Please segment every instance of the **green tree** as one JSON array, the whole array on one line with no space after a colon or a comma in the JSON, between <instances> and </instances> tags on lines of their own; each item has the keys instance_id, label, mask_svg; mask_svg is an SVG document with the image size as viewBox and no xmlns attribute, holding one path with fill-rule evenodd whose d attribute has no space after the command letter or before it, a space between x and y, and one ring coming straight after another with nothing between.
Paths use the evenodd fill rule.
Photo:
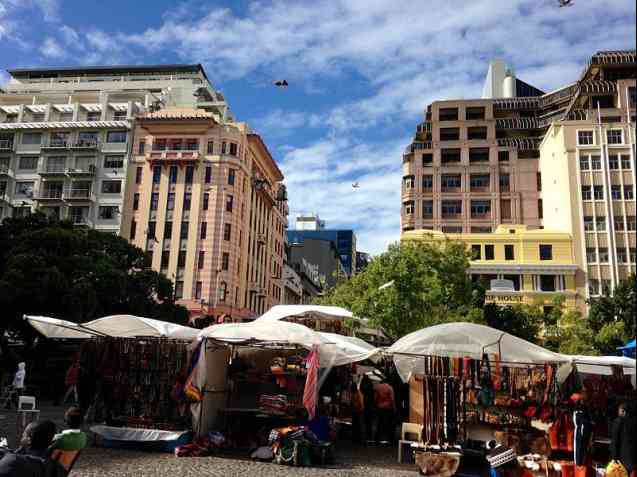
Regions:
<instances>
[{"instance_id":1,"label":"green tree","mask_svg":"<svg viewBox=\"0 0 637 477\"><path fill-rule=\"evenodd\" d=\"M501 306L493 303L485 304L484 311L484 318L487 325L534 343L538 341L539 335L544 323L544 317L540 307L533 305L521 305Z\"/></svg>"},{"instance_id":2,"label":"green tree","mask_svg":"<svg viewBox=\"0 0 637 477\"><path fill-rule=\"evenodd\" d=\"M20 332L27 337L32 336L31 330L22 319L23 314L32 314L58 317L76 322L82 322L106 315L122 313L135 314L185 324L188 310L174 304L172 284L166 277L149 268L146 254L120 237L85 228L78 228L69 223L51 220L40 213L21 219L6 219L0 226L0 306L3 312L0 316L0 336L8 329Z\"/></svg>"},{"instance_id":3,"label":"green tree","mask_svg":"<svg viewBox=\"0 0 637 477\"><path fill-rule=\"evenodd\" d=\"M469 258L463 244L456 242L447 242L441 245L424 242L405 242L390 245L387 251L372 259L364 271L348 279L341 281L324 296L317 299L315 303L342 306L352 311L356 316L369 318L373 325L382 327L394 339L421 328L449 321L481 321L484 291L474 285L468 273ZM392 285L379 288L388 283Z\"/></svg>"}]
</instances>

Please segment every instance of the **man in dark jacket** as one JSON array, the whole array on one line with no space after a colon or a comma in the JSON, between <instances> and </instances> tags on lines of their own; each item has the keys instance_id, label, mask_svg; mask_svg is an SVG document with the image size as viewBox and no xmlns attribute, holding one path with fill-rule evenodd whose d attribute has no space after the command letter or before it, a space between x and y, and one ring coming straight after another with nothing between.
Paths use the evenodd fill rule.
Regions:
<instances>
[{"instance_id":1,"label":"man in dark jacket","mask_svg":"<svg viewBox=\"0 0 637 477\"><path fill-rule=\"evenodd\" d=\"M55 433L56 427L54 423L50 421L41 421L29 424L25 430L21 443L21 447L14 452L9 452L3 455L0 459L0 477L61 477L67 474L62 466L48 457L48 446L50 445Z\"/></svg>"},{"instance_id":2,"label":"man in dark jacket","mask_svg":"<svg viewBox=\"0 0 637 477\"><path fill-rule=\"evenodd\" d=\"M635 455L637 452L636 420L633 408L627 403L621 403L618 409L618 417L613 423L611 430L611 441L610 450L611 458L620 461L628 471L630 477L635 477Z\"/></svg>"}]
</instances>

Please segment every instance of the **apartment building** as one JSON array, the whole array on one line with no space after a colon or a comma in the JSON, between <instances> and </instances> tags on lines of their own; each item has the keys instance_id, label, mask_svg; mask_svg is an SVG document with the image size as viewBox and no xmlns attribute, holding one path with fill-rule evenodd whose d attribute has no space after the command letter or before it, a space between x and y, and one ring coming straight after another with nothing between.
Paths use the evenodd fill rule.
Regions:
<instances>
[{"instance_id":1,"label":"apartment building","mask_svg":"<svg viewBox=\"0 0 637 477\"><path fill-rule=\"evenodd\" d=\"M613 289L619 282L636 272L636 233L637 225L635 201L635 128L636 100L635 51L603 53L595 56L583 76L566 118L552 123L540 147L540 162L545 208L544 225L548 228L558 228L573 234L576 259L582 266L587 282L586 297L595 296Z\"/></svg>"},{"instance_id":2,"label":"apartment building","mask_svg":"<svg viewBox=\"0 0 637 477\"><path fill-rule=\"evenodd\" d=\"M544 200L542 190L542 175L539 168L540 144L549 127L556 121L581 117L583 111L580 103L588 98L603 98L607 89L615 91L621 88L622 81L635 78L634 51L599 52L593 55L585 72L578 81L545 94L520 80L500 62L490 64L481 99L433 102L427 109L424 122L418 125L415 137L403 156L401 227L403 232L422 228L453 233L480 233L493 231L497 225L519 223L535 227L543 226ZM599 99L602 108L612 107L611 99Z\"/></svg>"},{"instance_id":3,"label":"apartment building","mask_svg":"<svg viewBox=\"0 0 637 477\"><path fill-rule=\"evenodd\" d=\"M150 65L109 67L15 69L9 70L10 82L0 87L0 218L25 215L36 209L50 215L107 232L118 233L121 225L121 213L135 117L144 111L158 109L179 104L196 105L209 111L221 121L233 119L224 98L213 89L200 65Z\"/></svg>"},{"instance_id":4,"label":"apartment building","mask_svg":"<svg viewBox=\"0 0 637 477\"><path fill-rule=\"evenodd\" d=\"M221 122L219 116L207 111L190 108L167 108L160 111L142 114L136 118L134 146L129 168L122 226L122 235L151 255L153 269L160 271L173 280L175 285L175 298L189 309L192 317L213 316L218 319L248 319L262 313L282 300L281 274L283 269L284 233L287 224L287 206L285 192L280 183L284 178L259 135L250 132L245 123Z\"/></svg>"},{"instance_id":5,"label":"apartment building","mask_svg":"<svg viewBox=\"0 0 637 477\"><path fill-rule=\"evenodd\" d=\"M530 229L527 225L501 225L492 233L446 234L439 231L422 230L405 232L402 236L402 241L426 241L441 244L448 240L460 241L465 244L471 255L469 271L473 278L483 280L487 287L485 302L502 305L523 304L540 304L548 312L556 297L563 297L566 308L583 310L585 306L585 282L583 272L576 262L572 235L568 233L554 230Z\"/></svg>"}]
</instances>

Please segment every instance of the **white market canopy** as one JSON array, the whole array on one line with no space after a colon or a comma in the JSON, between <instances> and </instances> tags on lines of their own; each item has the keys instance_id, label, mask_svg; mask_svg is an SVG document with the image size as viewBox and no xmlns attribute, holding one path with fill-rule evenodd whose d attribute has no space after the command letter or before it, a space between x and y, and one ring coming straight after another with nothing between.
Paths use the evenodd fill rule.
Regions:
<instances>
[{"instance_id":1,"label":"white market canopy","mask_svg":"<svg viewBox=\"0 0 637 477\"><path fill-rule=\"evenodd\" d=\"M580 373L602 375L613 375L612 366L622 367L624 375L636 375L636 360L631 358L621 356L594 356L572 355L565 355L570 360Z\"/></svg>"},{"instance_id":2,"label":"white market canopy","mask_svg":"<svg viewBox=\"0 0 637 477\"><path fill-rule=\"evenodd\" d=\"M259 317L256 321L263 320L272 320L276 321L283 320L287 318L331 319L338 319L353 318L353 314L347 310L343 308L335 306L309 305L276 305Z\"/></svg>"},{"instance_id":3,"label":"white market canopy","mask_svg":"<svg viewBox=\"0 0 637 477\"><path fill-rule=\"evenodd\" d=\"M504 362L511 364L541 364L546 362L559 363L566 363L570 361L568 357L545 349L539 346L499 330L486 326L477 324L460 322L437 325L414 332L403 337L386 350L389 354L394 354L394 362L401 377L406 383L412 374L422 374L424 370L424 361L422 357L426 355L448 357L469 357L475 359L481 359L484 353L500 353L500 359Z\"/></svg>"},{"instance_id":4,"label":"white market canopy","mask_svg":"<svg viewBox=\"0 0 637 477\"><path fill-rule=\"evenodd\" d=\"M133 337L161 337L173 339L192 340L196 338L200 330L194 328L158 320L130 315L113 315L101 318L79 325L68 321L51 318L29 316L25 315L25 319L35 328L48 338L88 338L92 336L102 336L126 338Z\"/></svg>"}]
</instances>

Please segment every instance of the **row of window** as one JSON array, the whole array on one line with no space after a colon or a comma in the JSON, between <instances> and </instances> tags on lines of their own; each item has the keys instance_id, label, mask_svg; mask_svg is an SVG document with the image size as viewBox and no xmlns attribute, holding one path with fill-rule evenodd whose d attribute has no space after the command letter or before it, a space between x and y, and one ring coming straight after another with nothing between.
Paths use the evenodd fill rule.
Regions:
<instances>
[{"instance_id":1,"label":"row of window","mask_svg":"<svg viewBox=\"0 0 637 477\"><path fill-rule=\"evenodd\" d=\"M580 170L601 170L602 168L601 155L580 154L579 158ZM631 161L629 155L624 155L612 154L608 156L609 160L609 169L614 170L631 170Z\"/></svg>"},{"instance_id":2,"label":"row of window","mask_svg":"<svg viewBox=\"0 0 637 477\"><path fill-rule=\"evenodd\" d=\"M480 244L471 244L471 260L495 260L495 245L491 244L485 244L484 246ZM538 249L539 259L543 261L553 259L552 248L552 244L539 244ZM503 244L505 260L510 261L515 260L515 246L512 244ZM484 247L484 254L482 254L482 250Z\"/></svg>"},{"instance_id":3,"label":"row of window","mask_svg":"<svg viewBox=\"0 0 637 477\"><path fill-rule=\"evenodd\" d=\"M89 198L92 185L92 181L72 181L68 192L74 198ZM35 182L31 181L16 181L14 191L16 195L23 196L30 198L34 197ZM122 180L102 180L100 191L104 194L121 194L122 188ZM59 190L60 194L59 197L55 195L47 196L44 198L62 198L61 193L64 188L64 181L48 181L42 184L42 190L50 193Z\"/></svg>"},{"instance_id":4,"label":"row of window","mask_svg":"<svg viewBox=\"0 0 637 477\"><path fill-rule=\"evenodd\" d=\"M178 180L179 168L178 166L169 166L169 184L176 184ZM194 166L186 166L185 171L184 182L187 184L192 184L194 176ZM153 184L159 184L161 180L162 166L154 166L152 170L153 175L152 180ZM235 184L236 176L236 170L232 168L228 169L227 181L227 185L233 186ZM210 184L212 181L212 176L213 168L210 166L205 167L204 184ZM143 175L143 166L138 166L136 170L135 184L141 184Z\"/></svg>"},{"instance_id":5,"label":"row of window","mask_svg":"<svg viewBox=\"0 0 637 477\"><path fill-rule=\"evenodd\" d=\"M182 139L169 139L155 138L151 146L152 151L199 151L199 140L194 138ZM222 141L218 150L219 154L239 157L239 144L232 142ZM211 140L206 143L206 154L214 154L216 149L214 141ZM138 154L144 154L146 149L146 140L138 142Z\"/></svg>"},{"instance_id":6,"label":"row of window","mask_svg":"<svg viewBox=\"0 0 637 477\"><path fill-rule=\"evenodd\" d=\"M441 174L441 191L457 190L461 188L462 180L461 174ZM482 189L488 189L490 186L491 174L471 174L469 180L471 190ZM510 174L499 174L499 179L500 191L505 192L510 191ZM422 188L425 190L433 190L433 175L422 175ZM415 185L415 175L403 176L403 185L405 189L413 189Z\"/></svg>"},{"instance_id":7,"label":"row of window","mask_svg":"<svg viewBox=\"0 0 637 477\"><path fill-rule=\"evenodd\" d=\"M34 145L38 146L45 145L56 147L62 147L71 145L86 146L96 145L99 140L101 134L96 131L82 131L77 133L77 139L72 139L71 132L51 132L48 138L48 142L43 144L44 134L41 132L27 132L21 133L21 139L20 144L25 145ZM127 130L116 130L114 131L107 131L105 137L106 143L126 143L128 135Z\"/></svg>"},{"instance_id":8,"label":"row of window","mask_svg":"<svg viewBox=\"0 0 637 477\"><path fill-rule=\"evenodd\" d=\"M595 145L595 135L593 130L581 130L577 132L577 144L581 146ZM606 132L606 139L608 144L615 145L619 145L624 144L623 135L623 129L607 129Z\"/></svg>"},{"instance_id":9,"label":"row of window","mask_svg":"<svg viewBox=\"0 0 637 477\"><path fill-rule=\"evenodd\" d=\"M462 214L462 200L443 200L441 203L441 209L442 217L448 217L457 216ZM471 200L470 205L471 217L478 218L488 215L491 211L491 201L487 200ZM423 201L423 218L429 218L433 217L433 201ZM415 201L405 201L403 204L403 211L405 215L413 215L415 212Z\"/></svg>"},{"instance_id":10,"label":"row of window","mask_svg":"<svg viewBox=\"0 0 637 477\"><path fill-rule=\"evenodd\" d=\"M45 122L46 120L45 112L29 112L22 117L22 122ZM73 121L73 112L64 111L58 113L53 116L49 116L49 121L64 122L69 122ZM85 116L78 116L77 121L90 121L92 122L101 120L102 112L100 111L87 111ZM127 111L121 111L113 110L108 120L118 121L127 119ZM8 113L5 118L4 123L17 123L19 118L18 113Z\"/></svg>"},{"instance_id":11,"label":"row of window","mask_svg":"<svg viewBox=\"0 0 637 477\"><path fill-rule=\"evenodd\" d=\"M616 200L632 200L634 196L633 184L628 184L626 185L611 185L611 199ZM582 200L588 201L593 200L604 200L604 185L596 185L592 186L588 185L582 185L581 188Z\"/></svg>"},{"instance_id":12,"label":"row of window","mask_svg":"<svg viewBox=\"0 0 637 477\"><path fill-rule=\"evenodd\" d=\"M566 277L563 275L548 275L542 274L540 275L528 275L531 279L531 290L536 291L549 292L564 291L566 288ZM499 275L480 275L479 279L483 281L489 288L491 291L491 280L507 280L512 282L514 292L515 291L521 291L523 280L522 275L517 275L501 274ZM472 274L472 278L476 276Z\"/></svg>"},{"instance_id":13,"label":"row of window","mask_svg":"<svg viewBox=\"0 0 637 477\"><path fill-rule=\"evenodd\" d=\"M481 120L485 119L485 107L478 106L472 107L467 106L464 110L465 112L464 120ZM438 121L455 121L459 120L459 108L455 107L456 108L440 108L438 112Z\"/></svg>"},{"instance_id":14,"label":"row of window","mask_svg":"<svg viewBox=\"0 0 637 477\"><path fill-rule=\"evenodd\" d=\"M440 141L454 141L460 140L461 134L460 128L456 127L451 128L440 128L439 133L439 137ZM476 127L470 127L466 128L467 132L465 137L469 140L487 140L487 127L481 126Z\"/></svg>"},{"instance_id":15,"label":"row of window","mask_svg":"<svg viewBox=\"0 0 637 477\"><path fill-rule=\"evenodd\" d=\"M157 223L154 221L149 221L146 236L148 240L156 240L156 233ZM180 231L179 238L187 241L189 233L189 227L190 223L187 221L182 221L180 225ZM223 230L223 240L230 241L232 236L232 224L225 222ZM171 238L172 234L173 224L172 222L164 222L164 238L166 239ZM137 226L137 222L132 219L129 240L133 240L136 238ZM205 239L207 236L207 222L201 222L199 235L200 239Z\"/></svg>"},{"instance_id":16,"label":"row of window","mask_svg":"<svg viewBox=\"0 0 637 477\"><path fill-rule=\"evenodd\" d=\"M441 149L441 164L460 163L461 161L461 150L456 148L454 149ZM473 163L480 162L489 162L489 148L470 148L469 153L469 161ZM433 153L424 153L422 156L422 163L423 167L431 167L433 164ZM498 162L509 162L509 150L498 150ZM522 150L518 153L521 154Z\"/></svg>"},{"instance_id":17,"label":"row of window","mask_svg":"<svg viewBox=\"0 0 637 477\"><path fill-rule=\"evenodd\" d=\"M584 216L584 227L585 231L606 231L607 227L606 216L599 216L595 217L589 216ZM614 216L614 227L616 231L621 231L626 230L631 231L635 231L637 227L637 220L635 216L626 216L626 222L623 216Z\"/></svg>"},{"instance_id":18,"label":"row of window","mask_svg":"<svg viewBox=\"0 0 637 477\"><path fill-rule=\"evenodd\" d=\"M65 172L66 166L68 160L68 156L47 156L44 160L45 165L43 171L48 172ZM20 171L36 171L40 160L40 156L20 156L17 161L17 169ZM122 169L124 166L125 155L114 155L104 155L103 165L104 169ZM74 161L75 165L75 169L88 170L89 166L95 164L95 156L76 156ZM0 157L0 170L10 169L11 163L11 158L7 157Z\"/></svg>"},{"instance_id":19,"label":"row of window","mask_svg":"<svg viewBox=\"0 0 637 477\"><path fill-rule=\"evenodd\" d=\"M586 248L586 258L588 263L609 263L609 249L605 247L595 248L589 247L591 248ZM622 263L635 263L636 259L636 249L634 248L616 247L617 262Z\"/></svg>"}]
</instances>

